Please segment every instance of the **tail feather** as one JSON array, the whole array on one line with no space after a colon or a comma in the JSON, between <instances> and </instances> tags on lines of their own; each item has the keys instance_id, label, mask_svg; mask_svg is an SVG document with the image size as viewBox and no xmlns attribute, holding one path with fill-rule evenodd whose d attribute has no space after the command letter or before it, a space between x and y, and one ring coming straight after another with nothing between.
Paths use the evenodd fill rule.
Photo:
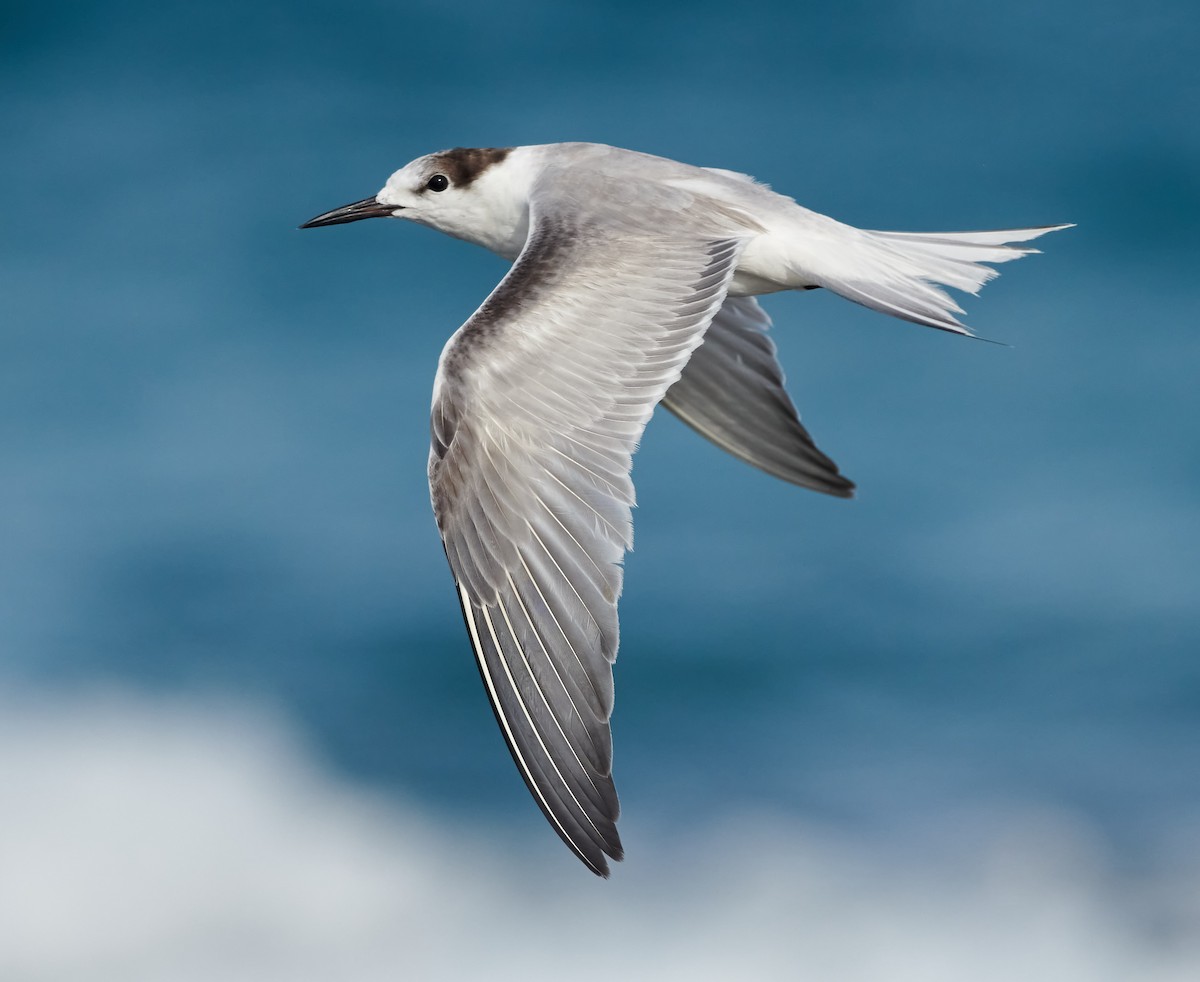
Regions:
<instances>
[{"instance_id":1,"label":"tail feather","mask_svg":"<svg viewBox=\"0 0 1200 982\"><path fill-rule=\"evenodd\" d=\"M975 336L954 315L964 312L940 286L946 286L974 295L986 283L999 274L984 263L999 264L1039 251L1033 248L1008 244L1024 242L1071 225L1059 225L1036 228L976 232L916 233L860 230L853 252L853 261L843 267L848 275L838 275L829 269L820 279L820 285L861 304L916 323L964 335Z\"/></svg>"}]
</instances>

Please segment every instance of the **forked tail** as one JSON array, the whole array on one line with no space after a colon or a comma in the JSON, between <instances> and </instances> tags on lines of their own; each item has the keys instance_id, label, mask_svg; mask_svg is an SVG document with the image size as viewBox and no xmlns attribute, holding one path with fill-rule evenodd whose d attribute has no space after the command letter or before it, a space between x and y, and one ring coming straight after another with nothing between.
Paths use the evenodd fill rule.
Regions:
<instances>
[{"instance_id":1,"label":"forked tail","mask_svg":"<svg viewBox=\"0 0 1200 982\"><path fill-rule=\"evenodd\" d=\"M819 278L820 284L846 298L905 320L964 335L975 336L954 316L964 311L941 287L951 287L973 295L999 272L984 265L1007 262L1040 250L1010 244L1026 242L1052 231L1073 227L1067 224L1034 228L975 232L918 233L860 230L854 243L846 242L840 271L826 267Z\"/></svg>"}]
</instances>

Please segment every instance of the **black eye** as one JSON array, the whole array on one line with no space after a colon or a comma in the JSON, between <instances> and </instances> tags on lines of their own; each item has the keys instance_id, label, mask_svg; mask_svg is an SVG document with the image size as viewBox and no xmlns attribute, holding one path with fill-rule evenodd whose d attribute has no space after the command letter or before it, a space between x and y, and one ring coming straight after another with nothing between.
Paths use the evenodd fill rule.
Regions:
<instances>
[{"instance_id":1,"label":"black eye","mask_svg":"<svg viewBox=\"0 0 1200 982\"><path fill-rule=\"evenodd\" d=\"M446 190L449 186L450 182L446 176L441 174L436 174L429 179L426 185L427 188L435 192L440 192Z\"/></svg>"}]
</instances>

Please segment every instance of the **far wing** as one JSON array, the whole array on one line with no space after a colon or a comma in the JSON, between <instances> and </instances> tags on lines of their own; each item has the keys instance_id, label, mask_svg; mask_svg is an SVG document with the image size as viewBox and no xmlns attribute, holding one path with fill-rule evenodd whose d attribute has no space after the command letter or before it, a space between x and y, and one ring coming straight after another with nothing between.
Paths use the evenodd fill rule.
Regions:
<instances>
[{"instance_id":1,"label":"far wing","mask_svg":"<svg viewBox=\"0 0 1200 982\"><path fill-rule=\"evenodd\" d=\"M753 297L728 297L711 323L701 346L694 351L679 380L668 390L661 404L719 447L774 476L807 488L841 497L852 497L854 485L838 472L837 465L818 449L799 419L794 405L784 387L784 376L777 359L775 345L767 334L771 321Z\"/></svg>"},{"instance_id":2,"label":"far wing","mask_svg":"<svg viewBox=\"0 0 1200 982\"><path fill-rule=\"evenodd\" d=\"M608 875L607 857L623 855L615 824L620 809L611 776L612 665L618 646L617 601L622 588L622 557L631 544L631 456L654 407L679 374L723 300L743 237L731 218L689 213L676 202L631 187L588 187L572 174L568 202L534 192L527 245L503 281L447 345L440 362L433 403L430 481L433 505L483 681L509 748L536 801L559 836L594 873ZM619 214L596 213L614 199L620 202Z\"/></svg>"}]
</instances>

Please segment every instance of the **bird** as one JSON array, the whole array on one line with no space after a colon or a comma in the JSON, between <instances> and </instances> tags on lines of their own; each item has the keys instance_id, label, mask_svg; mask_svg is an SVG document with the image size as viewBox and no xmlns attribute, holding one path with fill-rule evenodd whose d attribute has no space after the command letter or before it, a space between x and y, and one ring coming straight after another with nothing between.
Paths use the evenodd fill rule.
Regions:
<instances>
[{"instance_id":1,"label":"bird","mask_svg":"<svg viewBox=\"0 0 1200 982\"><path fill-rule=\"evenodd\" d=\"M428 474L432 506L480 675L509 750L533 798L558 836L590 871L605 878L624 852L616 824L620 809L612 774L611 714L624 555L632 546L632 457L655 407L660 403L718 447L784 481L836 497L852 497L855 486L814 443L788 394L759 295L820 287L885 314L955 334L974 336L956 316L964 312L942 287L973 294L998 273L990 267L1038 251L1023 244L1068 224L978 232L918 233L859 229L805 208L747 175L595 143L559 143L530 146L449 149L418 157L392 174L378 194L320 214L299 227L314 228L384 217L411 221L488 249L513 263L504 278L444 346L433 386Z\"/></svg>"}]
</instances>

